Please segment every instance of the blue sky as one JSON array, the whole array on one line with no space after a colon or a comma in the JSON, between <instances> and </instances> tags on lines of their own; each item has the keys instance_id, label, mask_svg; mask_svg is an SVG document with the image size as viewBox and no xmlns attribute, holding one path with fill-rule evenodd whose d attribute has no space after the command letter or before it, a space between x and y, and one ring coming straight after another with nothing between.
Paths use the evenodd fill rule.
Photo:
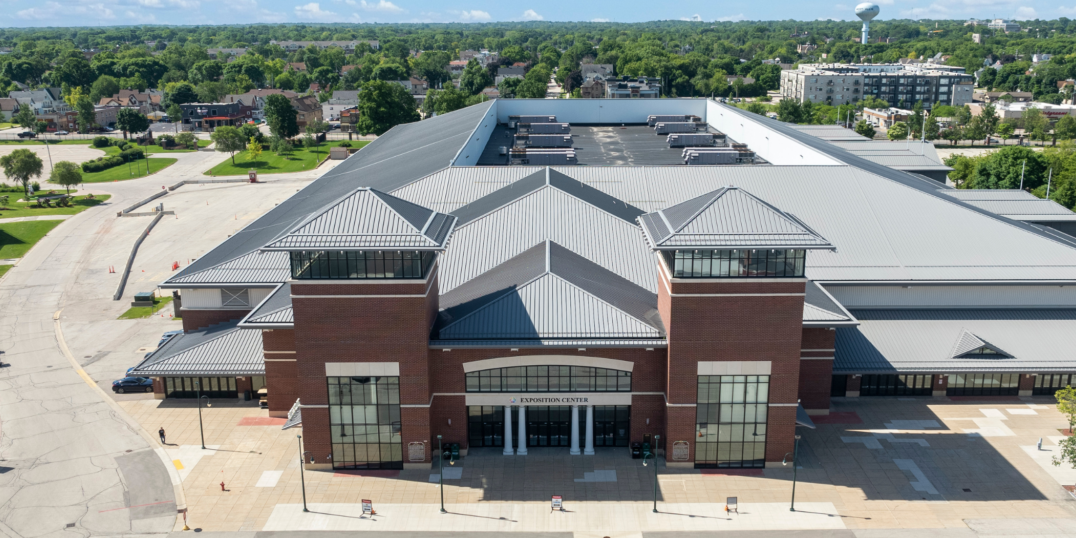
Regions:
<instances>
[{"instance_id":1,"label":"blue sky","mask_svg":"<svg viewBox=\"0 0 1076 538\"><path fill-rule=\"evenodd\" d=\"M854 1L819 1L771 0L766 2L728 1L601 0L586 2L558 0L531 1L455 0L70 0L0 0L0 27L116 25L143 24L231 24L257 22L486 22L531 20L637 22L674 19L722 21L787 19L808 20L823 18L853 20ZM880 18L924 18L953 19L1002 17L1020 19L1069 17L1076 18L1076 0L900 0L875 0L882 8Z\"/></svg>"}]
</instances>

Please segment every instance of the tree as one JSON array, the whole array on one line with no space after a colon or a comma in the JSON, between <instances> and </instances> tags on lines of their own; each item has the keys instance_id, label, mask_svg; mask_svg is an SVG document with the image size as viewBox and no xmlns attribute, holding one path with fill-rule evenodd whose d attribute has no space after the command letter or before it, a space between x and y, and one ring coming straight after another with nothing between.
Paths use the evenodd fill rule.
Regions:
<instances>
[{"instance_id":1,"label":"tree","mask_svg":"<svg viewBox=\"0 0 1076 538\"><path fill-rule=\"evenodd\" d=\"M1048 120L1039 108L1032 107L1027 107L1024 112L1022 117L1025 133L1029 135L1032 139L1037 138L1044 142L1046 133L1048 130Z\"/></svg>"},{"instance_id":2,"label":"tree","mask_svg":"<svg viewBox=\"0 0 1076 538\"><path fill-rule=\"evenodd\" d=\"M70 187L81 183L83 179L81 169L78 164L68 161L61 161L56 163L51 172L49 180L50 182L62 185L67 188L67 193L70 193Z\"/></svg>"},{"instance_id":3,"label":"tree","mask_svg":"<svg viewBox=\"0 0 1076 538\"><path fill-rule=\"evenodd\" d=\"M416 76L424 80L426 80L430 89L436 88L443 82L451 79L451 74L446 70L450 62L450 57L448 53L443 51L423 51L412 63Z\"/></svg>"},{"instance_id":4,"label":"tree","mask_svg":"<svg viewBox=\"0 0 1076 538\"><path fill-rule=\"evenodd\" d=\"M939 138L940 127L936 117L932 112L927 115L925 127L926 128L925 135L925 139L933 141Z\"/></svg>"},{"instance_id":5,"label":"tree","mask_svg":"<svg viewBox=\"0 0 1076 538\"><path fill-rule=\"evenodd\" d=\"M177 104L173 103L168 107L166 112L168 116L169 121L173 123L175 132L178 134L179 130L179 126L182 122L182 108Z\"/></svg>"},{"instance_id":6,"label":"tree","mask_svg":"<svg viewBox=\"0 0 1076 538\"><path fill-rule=\"evenodd\" d=\"M467 94L456 89L454 85L449 84L442 90L429 90L427 97L423 104L424 111L427 115L438 114L444 114L466 107Z\"/></svg>"},{"instance_id":7,"label":"tree","mask_svg":"<svg viewBox=\"0 0 1076 538\"><path fill-rule=\"evenodd\" d=\"M765 116L767 111L766 106L760 103L756 102L752 102L747 105L746 110L752 113Z\"/></svg>"},{"instance_id":8,"label":"tree","mask_svg":"<svg viewBox=\"0 0 1076 538\"><path fill-rule=\"evenodd\" d=\"M194 134L190 132L183 132L176 135L175 139L177 144L184 146L189 149L197 149L197 140Z\"/></svg>"},{"instance_id":9,"label":"tree","mask_svg":"<svg viewBox=\"0 0 1076 538\"><path fill-rule=\"evenodd\" d=\"M1025 189L1032 190L1046 184L1049 162L1042 152L1023 146L1009 146L984 156L977 166L971 187L978 189L1017 189L1021 187L1021 176L1025 177L1022 185ZM1026 161L1026 170L1024 166Z\"/></svg>"},{"instance_id":10,"label":"tree","mask_svg":"<svg viewBox=\"0 0 1076 538\"><path fill-rule=\"evenodd\" d=\"M246 141L238 129L231 126L220 126L215 129L211 136L217 151L226 152L231 154L232 165L235 164L234 157L234 153L238 151L243 151L246 147Z\"/></svg>"},{"instance_id":11,"label":"tree","mask_svg":"<svg viewBox=\"0 0 1076 538\"><path fill-rule=\"evenodd\" d=\"M37 134L42 134L46 132L48 128L48 123L44 121L37 121L34 126L34 132Z\"/></svg>"},{"instance_id":12,"label":"tree","mask_svg":"<svg viewBox=\"0 0 1076 538\"><path fill-rule=\"evenodd\" d=\"M791 99L783 99L779 102L777 112L779 121L790 123L803 123L803 111L799 102Z\"/></svg>"},{"instance_id":13,"label":"tree","mask_svg":"<svg viewBox=\"0 0 1076 538\"><path fill-rule=\"evenodd\" d=\"M890 140L902 140L907 139L909 133L907 124L903 122L896 122L887 129L887 138Z\"/></svg>"},{"instance_id":14,"label":"tree","mask_svg":"<svg viewBox=\"0 0 1076 538\"><path fill-rule=\"evenodd\" d=\"M982 107L979 117L983 130L987 136L993 136L997 131L1000 119L993 104L987 104Z\"/></svg>"},{"instance_id":15,"label":"tree","mask_svg":"<svg viewBox=\"0 0 1076 538\"><path fill-rule=\"evenodd\" d=\"M925 119L923 105L922 101L917 101L913 107L913 114L909 119L909 125L911 132L911 139L918 139L922 136L923 127Z\"/></svg>"},{"instance_id":16,"label":"tree","mask_svg":"<svg viewBox=\"0 0 1076 538\"><path fill-rule=\"evenodd\" d=\"M255 136L251 136L246 147L249 161L254 163L259 158L263 150L261 142L259 142ZM234 162L234 155L233 157L233 164Z\"/></svg>"},{"instance_id":17,"label":"tree","mask_svg":"<svg viewBox=\"0 0 1076 538\"><path fill-rule=\"evenodd\" d=\"M136 110L131 108L123 108L117 114L116 125L124 134L124 139L127 139L128 133L142 133L148 129L149 123L147 118Z\"/></svg>"},{"instance_id":18,"label":"tree","mask_svg":"<svg viewBox=\"0 0 1076 538\"><path fill-rule=\"evenodd\" d=\"M973 118L963 130L964 138L970 141L973 146L975 141L982 139L986 136L982 123L979 117Z\"/></svg>"},{"instance_id":19,"label":"tree","mask_svg":"<svg viewBox=\"0 0 1076 538\"><path fill-rule=\"evenodd\" d=\"M103 98L111 97L118 94L120 87L116 78L108 75L104 75L97 78L92 84L90 93L91 101L98 102Z\"/></svg>"},{"instance_id":20,"label":"tree","mask_svg":"<svg viewBox=\"0 0 1076 538\"><path fill-rule=\"evenodd\" d=\"M1058 403L1058 410L1066 416L1069 426L1069 436L1065 437L1059 444L1060 454L1052 459L1053 466L1059 466L1063 463L1067 463L1071 466L1076 466L1076 436L1071 436L1073 428L1076 423L1076 390L1069 386L1055 392L1055 397Z\"/></svg>"},{"instance_id":21,"label":"tree","mask_svg":"<svg viewBox=\"0 0 1076 538\"><path fill-rule=\"evenodd\" d=\"M1066 115L1059 120L1055 126L1055 132L1057 137L1063 140L1069 140L1076 139L1076 117Z\"/></svg>"},{"instance_id":22,"label":"tree","mask_svg":"<svg viewBox=\"0 0 1076 538\"><path fill-rule=\"evenodd\" d=\"M1015 132L1016 125L1010 121L1005 121L998 125L996 134L1004 139L1011 138Z\"/></svg>"},{"instance_id":23,"label":"tree","mask_svg":"<svg viewBox=\"0 0 1076 538\"><path fill-rule=\"evenodd\" d=\"M87 133L96 126L96 110L92 101L88 96L83 95L78 100L74 107L77 112L77 121L80 133Z\"/></svg>"},{"instance_id":24,"label":"tree","mask_svg":"<svg viewBox=\"0 0 1076 538\"><path fill-rule=\"evenodd\" d=\"M297 112L291 102L286 96L279 94L273 94L266 97L265 103L265 115L272 134L285 138L290 138L296 136L299 132L299 128L297 122ZM402 89L402 86L396 85Z\"/></svg>"},{"instance_id":25,"label":"tree","mask_svg":"<svg viewBox=\"0 0 1076 538\"><path fill-rule=\"evenodd\" d=\"M8 154L0 158L0 166L9 180L13 180L21 183L24 188L24 193L28 199L29 194L28 188L31 178L36 177L40 177L43 165L42 160L33 152L27 149L17 149Z\"/></svg>"},{"instance_id":26,"label":"tree","mask_svg":"<svg viewBox=\"0 0 1076 538\"><path fill-rule=\"evenodd\" d=\"M865 120L860 120L855 126L855 132L860 135L870 139L873 139L876 133L875 130L871 124Z\"/></svg>"},{"instance_id":27,"label":"tree","mask_svg":"<svg viewBox=\"0 0 1076 538\"><path fill-rule=\"evenodd\" d=\"M13 122L18 124L25 129L30 129L36 121L35 115L31 106L23 104L20 104L18 113L12 118Z\"/></svg>"},{"instance_id":28,"label":"tree","mask_svg":"<svg viewBox=\"0 0 1076 538\"><path fill-rule=\"evenodd\" d=\"M971 158L967 157L962 154L954 154L944 160L945 164L954 170L948 174L948 178L952 181L957 188L965 188L973 180L977 164L980 159L979 157Z\"/></svg>"},{"instance_id":29,"label":"tree","mask_svg":"<svg viewBox=\"0 0 1076 538\"><path fill-rule=\"evenodd\" d=\"M460 90L470 95L475 95L481 92L485 88L493 84L493 80L490 76L488 71L480 65L476 59L472 58L468 63L461 76L460 81Z\"/></svg>"},{"instance_id":30,"label":"tree","mask_svg":"<svg viewBox=\"0 0 1076 538\"><path fill-rule=\"evenodd\" d=\"M168 99L173 104L184 104L198 102L198 95L194 86L187 82L183 82L176 85L170 93Z\"/></svg>"},{"instance_id":31,"label":"tree","mask_svg":"<svg viewBox=\"0 0 1076 538\"><path fill-rule=\"evenodd\" d=\"M948 129L941 133L942 138L949 141L951 145L956 145L958 141L963 138L963 134L960 128L955 126Z\"/></svg>"},{"instance_id":32,"label":"tree","mask_svg":"<svg viewBox=\"0 0 1076 538\"><path fill-rule=\"evenodd\" d=\"M336 83L340 78L336 71L334 71L331 67L323 66L316 69L313 74L313 78L320 86L323 90Z\"/></svg>"},{"instance_id":33,"label":"tree","mask_svg":"<svg viewBox=\"0 0 1076 538\"><path fill-rule=\"evenodd\" d=\"M516 96L517 89L524 81L524 79L518 78L503 78L498 88L501 98L511 98Z\"/></svg>"},{"instance_id":34,"label":"tree","mask_svg":"<svg viewBox=\"0 0 1076 538\"><path fill-rule=\"evenodd\" d=\"M967 125L970 121L972 116L971 115L970 107L967 105L957 109L955 116L958 125L963 126Z\"/></svg>"},{"instance_id":35,"label":"tree","mask_svg":"<svg viewBox=\"0 0 1076 538\"><path fill-rule=\"evenodd\" d=\"M360 119L358 125L359 132L364 135L371 134L381 135L393 127L400 124L418 121L419 116L414 99L402 85L380 81L371 81L362 85L361 98L358 107L360 114Z\"/></svg>"}]
</instances>

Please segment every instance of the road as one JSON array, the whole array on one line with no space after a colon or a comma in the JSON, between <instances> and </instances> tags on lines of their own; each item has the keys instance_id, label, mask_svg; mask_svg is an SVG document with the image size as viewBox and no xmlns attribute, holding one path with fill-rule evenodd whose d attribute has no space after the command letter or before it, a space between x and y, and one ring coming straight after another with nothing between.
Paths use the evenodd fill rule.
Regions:
<instances>
[{"instance_id":1,"label":"road","mask_svg":"<svg viewBox=\"0 0 1076 538\"><path fill-rule=\"evenodd\" d=\"M227 158L226 154L206 151L176 155L180 162L155 175L131 181L83 186L82 191L114 196L108 203L72 216L41 240L0 282L0 349L8 366L0 368L0 536L14 537L114 535L169 532L174 528L179 500L172 483L178 481L156 439L127 415L104 389L140 356L139 346L154 345L160 333L176 326L165 317L130 322L115 320L129 305L133 292L152 288L169 273L164 261L147 274L137 267L147 260L199 255L336 163L331 162L312 172L262 177L267 183L186 186L161 199L178 217L163 221L144 243L123 300L111 301L119 275L108 272L108 266L122 267L134 239L150 220L143 218L116 218L116 211L183 179L204 179L203 171Z\"/></svg>"}]
</instances>

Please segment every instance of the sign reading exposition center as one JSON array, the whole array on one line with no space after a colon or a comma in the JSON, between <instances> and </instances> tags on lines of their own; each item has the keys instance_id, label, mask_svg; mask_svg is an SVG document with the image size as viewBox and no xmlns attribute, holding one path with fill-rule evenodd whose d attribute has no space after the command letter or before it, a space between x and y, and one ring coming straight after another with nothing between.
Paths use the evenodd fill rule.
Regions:
<instances>
[{"instance_id":1,"label":"sign reading exposition center","mask_svg":"<svg viewBox=\"0 0 1076 538\"><path fill-rule=\"evenodd\" d=\"M506 405L529 406L556 405L604 406L631 405L632 397L631 392L613 393L605 393L588 392L584 393L555 393L545 394L523 393L466 393L466 405L472 406L483 405L502 406Z\"/></svg>"}]
</instances>

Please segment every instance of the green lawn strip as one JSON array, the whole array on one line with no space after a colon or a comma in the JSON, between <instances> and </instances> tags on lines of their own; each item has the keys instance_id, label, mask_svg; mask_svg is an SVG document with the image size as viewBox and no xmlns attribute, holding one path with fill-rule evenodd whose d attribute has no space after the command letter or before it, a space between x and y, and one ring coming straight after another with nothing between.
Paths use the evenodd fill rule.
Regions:
<instances>
[{"instance_id":1,"label":"green lawn strip","mask_svg":"<svg viewBox=\"0 0 1076 538\"><path fill-rule=\"evenodd\" d=\"M13 267L15 266L11 265L0 265L0 278L1 278Z\"/></svg>"},{"instance_id":2,"label":"green lawn strip","mask_svg":"<svg viewBox=\"0 0 1076 538\"><path fill-rule=\"evenodd\" d=\"M45 220L43 221L31 221L10 223L6 224L0 223L0 259L19 258L23 257L30 248L63 220Z\"/></svg>"},{"instance_id":3,"label":"green lawn strip","mask_svg":"<svg viewBox=\"0 0 1076 538\"><path fill-rule=\"evenodd\" d=\"M123 164L100 172L90 173L83 173L83 183L92 183L118 181L140 178L157 172L175 163L178 160L174 158L151 158L149 159L142 159ZM149 164L149 173L147 173L147 161Z\"/></svg>"},{"instance_id":4,"label":"green lawn strip","mask_svg":"<svg viewBox=\"0 0 1076 538\"><path fill-rule=\"evenodd\" d=\"M367 145L368 141L340 141L323 142L316 149L296 147L290 155L282 156L267 150L263 152L257 161L252 162L247 159L246 151L236 153L234 166L230 158L204 173L211 176L221 176L244 175L252 168L263 174L297 172L313 169L317 163L316 158L323 162L328 156L329 148L338 146L343 142L349 142L352 148L359 148Z\"/></svg>"},{"instance_id":5,"label":"green lawn strip","mask_svg":"<svg viewBox=\"0 0 1076 538\"><path fill-rule=\"evenodd\" d=\"M124 320L147 318L158 313L165 306L171 302L173 298L170 295L162 298L154 298L154 307L132 307L118 317L117 319Z\"/></svg>"},{"instance_id":6,"label":"green lawn strip","mask_svg":"<svg viewBox=\"0 0 1076 538\"><path fill-rule=\"evenodd\" d=\"M89 139L67 140L61 140L55 141L50 139L47 145L88 145L93 141ZM0 144L13 145L45 145L45 141L41 140L27 139L29 140L6 140L0 141Z\"/></svg>"},{"instance_id":7,"label":"green lawn strip","mask_svg":"<svg viewBox=\"0 0 1076 538\"><path fill-rule=\"evenodd\" d=\"M97 195L93 200L82 196L77 196L70 207L37 207L34 202L11 202L7 205L10 209L0 208L0 224L4 219L48 215L73 215L100 204L110 199L110 195ZM12 194L10 199L15 199L22 194ZM64 194L65 190L55 190L56 194Z\"/></svg>"}]
</instances>

